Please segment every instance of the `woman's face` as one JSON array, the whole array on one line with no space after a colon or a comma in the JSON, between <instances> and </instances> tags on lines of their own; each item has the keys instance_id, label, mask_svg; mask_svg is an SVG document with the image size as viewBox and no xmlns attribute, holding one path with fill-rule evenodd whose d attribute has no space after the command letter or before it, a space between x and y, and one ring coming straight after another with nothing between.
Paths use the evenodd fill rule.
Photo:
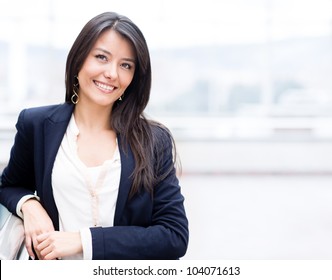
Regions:
<instances>
[{"instance_id":1,"label":"woman's face","mask_svg":"<svg viewBox=\"0 0 332 280\"><path fill-rule=\"evenodd\" d=\"M80 99L79 104L92 103L96 105L112 107L115 101L119 99L131 82L133 78L135 70L135 52L131 42L112 29L110 29L101 34L85 60L81 69L78 74L79 86L79 93Z\"/></svg>"}]
</instances>

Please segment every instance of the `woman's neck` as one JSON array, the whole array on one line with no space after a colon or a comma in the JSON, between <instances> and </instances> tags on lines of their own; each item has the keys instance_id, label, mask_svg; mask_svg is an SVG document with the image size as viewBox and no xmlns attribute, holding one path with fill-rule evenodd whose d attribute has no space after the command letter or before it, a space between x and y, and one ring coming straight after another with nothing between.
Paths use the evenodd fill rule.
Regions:
<instances>
[{"instance_id":1,"label":"woman's neck","mask_svg":"<svg viewBox=\"0 0 332 280\"><path fill-rule=\"evenodd\" d=\"M74 112L75 120L77 124L80 129L87 129L91 131L98 131L111 130L111 121L110 123L111 115L111 108L107 107L96 106L92 106L87 104L82 104L78 103L75 107Z\"/></svg>"}]
</instances>

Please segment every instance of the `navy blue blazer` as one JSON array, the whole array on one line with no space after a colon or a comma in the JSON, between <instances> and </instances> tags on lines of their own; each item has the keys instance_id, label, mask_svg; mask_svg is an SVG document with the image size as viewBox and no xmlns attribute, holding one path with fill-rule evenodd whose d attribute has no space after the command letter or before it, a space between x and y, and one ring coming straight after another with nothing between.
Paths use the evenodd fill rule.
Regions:
<instances>
[{"instance_id":1,"label":"navy blue blazer","mask_svg":"<svg viewBox=\"0 0 332 280\"><path fill-rule=\"evenodd\" d=\"M188 240L188 224L183 203L184 199L181 192L175 169L161 182L155 186L153 196L143 190L132 198L128 197L132 182L130 176L135 165L134 157L129 147L124 153L124 142L118 134L118 139L121 161L121 173L119 191L116 206L113 227L91 227L93 254L93 259L177 259L183 256L187 250ZM7 167L3 171L1 180L0 203L4 204L12 213L16 213L16 207L18 202L24 195L36 193L40 198L41 203L46 210L54 224L55 230L59 229L58 211L54 200L51 182L51 177L54 161L74 108L73 104L65 104L26 109L21 112L16 125L17 131ZM169 138L160 149L163 156L164 167L169 168L172 163L172 146ZM161 137L165 138L161 129L155 129L154 133L158 133Z\"/></svg>"}]
</instances>

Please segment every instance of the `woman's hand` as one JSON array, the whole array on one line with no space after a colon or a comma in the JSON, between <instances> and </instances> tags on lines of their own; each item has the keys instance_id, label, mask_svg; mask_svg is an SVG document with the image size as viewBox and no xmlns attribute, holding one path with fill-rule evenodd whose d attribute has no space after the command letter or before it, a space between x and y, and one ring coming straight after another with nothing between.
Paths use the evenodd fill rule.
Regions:
<instances>
[{"instance_id":1,"label":"woman's hand","mask_svg":"<svg viewBox=\"0 0 332 280\"><path fill-rule=\"evenodd\" d=\"M64 232L54 231L46 233L37 236L37 240L38 244L36 248L40 255L41 259L45 260L60 259L64 257L74 255L82 252L82 245L81 240L80 233L76 232Z\"/></svg>"},{"instance_id":2,"label":"woman's hand","mask_svg":"<svg viewBox=\"0 0 332 280\"><path fill-rule=\"evenodd\" d=\"M23 214L24 219L25 237L25 244L29 255L32 259L36 259L35 252L40 260L42 258L37 248L38 243L37 238L40 234L54 231L54 227L52 222L46 211L39 202L38 200L34 199L30 199L23 203L21 210Z\"/></svg>"}]
</instances>

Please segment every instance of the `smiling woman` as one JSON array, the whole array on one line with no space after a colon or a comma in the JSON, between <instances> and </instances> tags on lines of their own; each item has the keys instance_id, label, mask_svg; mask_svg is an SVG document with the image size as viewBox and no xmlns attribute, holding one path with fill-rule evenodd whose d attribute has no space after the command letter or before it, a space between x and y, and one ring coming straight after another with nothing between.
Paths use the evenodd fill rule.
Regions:
<instances>
[{"instance_id":1,"label":"smiling woman","mask_svg":"<svg viewBox=\"0 0 332 280\"><path fill-rule=\"evenodd\" d=\"M17 133L9 162L1 177L0 202L24 220L26 247L31 259L178 259L186 253L188 241L188 223L175 167L175 147L173 138L168 129L161 124L145 118L144 110L149 101L151 82L151 69L149 52L144 36L136 25L128 18L112 12L107 12L94 17L85 25L75 41L67 57L66 74L66 103L27 109L20 113L17 124Z\"/></svg>"},{"instance_id":2,"label":"smiling woman","mask_svg":"<svg viewBox=\"0 0 332 280\"><path fill-rule=\"evenodd\" d=\"M99 37L94 46L93 46L77 76L80 101L77 105L75 111L77 111L88 106L107 106L110 110L116 101L117 100L123 97L125 91L133 79L135 70L135 53L132 44L125 38L112 29L106 31Z\"/></svg>"}]
</instances>

